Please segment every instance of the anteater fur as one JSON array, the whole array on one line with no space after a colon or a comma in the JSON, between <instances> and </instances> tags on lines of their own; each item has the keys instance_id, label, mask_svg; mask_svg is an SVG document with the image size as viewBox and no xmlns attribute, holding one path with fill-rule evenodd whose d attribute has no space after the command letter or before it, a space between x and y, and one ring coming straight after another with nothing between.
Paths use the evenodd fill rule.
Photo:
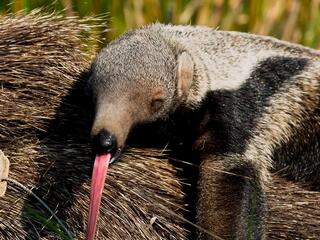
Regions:
<instances>
[{"instance_id":1,"label":"anteater fur","mask_svg":"<svg viewBox=\"0 0 320 240\"><path fill-rule=\"evenodd\" d=\"M121 150L125 145L128 135L135 126L159 122L163 133L166 124L169 145L175 152L183 147L184 157L190 158L190 153L198 153L199 157L193 157L192 162L200 161L200 166L198 187L197 224L222 238L233 239L262 239L266 237L265 222L267 211L265 186L269 180L272 171L284 168L289 177L312 185L315 190L319 189L320 152L319 148L320 138L320 52L309 48L268 37L245 33L220 31L202 26L181 26L165 25L157 23L127 32L109 44L97 55L92 64L88 84L92 91L95 108L95 117L91 134L96 151L112 152L117 148ZM213 239L217 238L200 231L198 239ZM213 170L217 168L224 170L219 173Z\"/></svg>"},{"instance_id":2,"label":"anteater fur","mask_svg":"<svg viewBox=\"0 0 320 240\"><path fill-rule=\"evenodd\" d=\"M89 64L89 58L85 57L81 49L86 48L79 39L79 33L91 28L86 22L75 18L67 19L54 15L46 15L32 12L32 15L1 17L0 32L0 56L2 63L0 67L0 116L1 120L0 139L0 148L11 161L10 177L30 188L50 206L67 226L77 239L83 239L89 202L89 179L93 162L88 138L91 122L86 101L83 94L82 84ZM120 161L112 165L106 185L101 211L98 239L188 239L188 231L193 229L179 218L188 215L183 209L191 209L185 196L190 194L190 187L183 185L188 179L180 179L182 169L175 169L167 159L167 154L155 149L132 149L125 152ZM284 177L274 176L266 188L269 210L267 217L267 231L269 239L286 239L290 238L317 239L320 235L320 220L319 193L304 188L305 186L290 182ZM48 223L45 228L45 220L51 217L33 197L9 183L9 187L4 197L0 198L0 239L61 239L62 233L56 232L57 227ZM181 164L195 173L199 170L197 165Z\"/></svg>"}]
</instances>

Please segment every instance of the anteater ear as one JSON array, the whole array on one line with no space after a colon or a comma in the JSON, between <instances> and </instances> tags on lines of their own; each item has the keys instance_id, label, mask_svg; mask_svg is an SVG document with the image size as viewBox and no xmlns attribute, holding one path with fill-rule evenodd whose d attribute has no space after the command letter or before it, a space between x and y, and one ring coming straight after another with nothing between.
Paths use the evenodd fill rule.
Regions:
<instances>
[{"instance_id":1,"label":"anteater ear","mask_svg":"<svg viewBox=\"0 0 320 240\"><path fill-rule=\"evenodd\" d=\"M191 57L188 53L184 52L178 56L178 71L177 75L178 83L177 82L178 97L185 96L187 96L189 90L192 83L194 71L194 64Z\"/></svg>"}]
</instances>

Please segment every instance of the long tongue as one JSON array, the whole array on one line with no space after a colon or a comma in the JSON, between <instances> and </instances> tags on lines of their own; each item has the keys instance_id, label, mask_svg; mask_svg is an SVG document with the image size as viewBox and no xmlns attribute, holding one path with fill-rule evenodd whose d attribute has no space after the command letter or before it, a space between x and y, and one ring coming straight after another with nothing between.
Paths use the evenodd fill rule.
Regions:
<instances>
[{"instance_id":1,"label":"long tongue","mask_svg":"<svg viewBox=\"0 0 320 240\"><path fill-rule=\"evenodd\" d=\"M111 158L111 154L97 154L95 160L93 170L91 185L90 199L89 214L87 230L86 239L89 240L93 240L95 236L96 232L97 223L102 194L106 177L107 172L110 158Z\"/></svg>"}]
</instances>

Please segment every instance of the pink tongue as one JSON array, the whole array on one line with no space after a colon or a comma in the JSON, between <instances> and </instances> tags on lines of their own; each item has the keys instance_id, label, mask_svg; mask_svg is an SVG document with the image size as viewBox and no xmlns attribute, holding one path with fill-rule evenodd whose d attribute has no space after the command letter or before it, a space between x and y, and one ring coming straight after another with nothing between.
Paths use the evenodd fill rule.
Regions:
<instances>
[{"instance_id":1,"label":"pink tongue","mask_svg":"<svg viewBox=\"0 0 320 240\"><path fill-rule=\"evenodd\" d=\"M110 158L111 158L111 154L97 154L95 160L93 170L91 185L90 201L88 222L86 239L89 240L93 240L95 236L96 232L97 223L102 194L106 177L107 172Z\"/></svg>"}]
</instances>

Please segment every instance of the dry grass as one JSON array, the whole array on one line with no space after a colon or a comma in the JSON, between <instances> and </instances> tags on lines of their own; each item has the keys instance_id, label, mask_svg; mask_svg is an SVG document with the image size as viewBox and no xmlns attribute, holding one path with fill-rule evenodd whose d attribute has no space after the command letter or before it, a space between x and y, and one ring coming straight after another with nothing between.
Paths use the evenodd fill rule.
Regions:
<instances>
[{"instance_id":1,"label":"dry grass","mask_svg":"<svg viewBox=\"0 0 320 240\"><path fill-rule=\"evenodd\" d=\"M108 25L111 30L108 34L100 33L100 37L103 41L105 37L112 39L117 36L125 30L156 21L178 24L202 24L225 30L233 30L242 31L274 36L286 40L299 43L316 48L319 48L320 25L318 24L320 19L320 0L276 0L272 1L264 0L182 0L172 1L166 0L162 1L158 0L100 0L84 1L58 0L54 1L50 0L35 1L31 0L3 0L0 4L0 11L10 11L15 12L23 9L27 11L39 7L44 7L48 9L54 9L57 11L62 11L67 15L77 15L84 16L100 14L107 14L110 16Z\"/></svg>"}]
</instances>

